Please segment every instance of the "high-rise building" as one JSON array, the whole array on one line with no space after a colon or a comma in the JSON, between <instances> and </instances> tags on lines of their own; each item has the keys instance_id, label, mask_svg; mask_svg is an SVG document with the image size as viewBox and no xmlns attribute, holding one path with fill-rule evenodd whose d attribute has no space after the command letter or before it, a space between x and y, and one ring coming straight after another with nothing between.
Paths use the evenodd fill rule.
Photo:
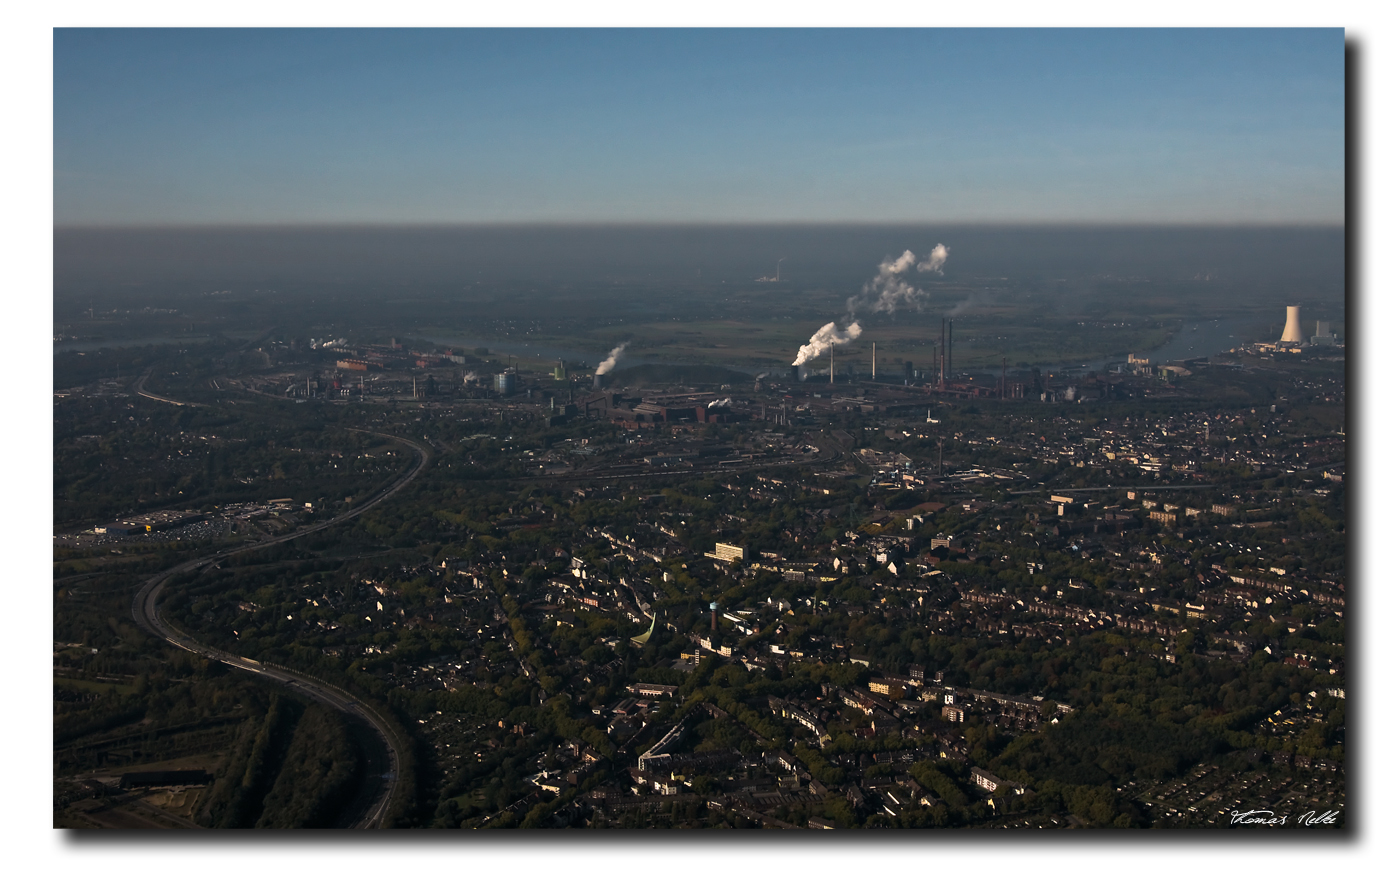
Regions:
<instances>
[{"instance_id":1,"label":"high-rise building","mask_svg":"<svg viewBox=\"0 0 1400 870\"><path fill-rule=\"evenodd\" d=\"M742 561L747 560L747 551L745 547L721 543L716 543L713 556L722 561L728 562L737 558Z\"/></svg>"}]
</instances>

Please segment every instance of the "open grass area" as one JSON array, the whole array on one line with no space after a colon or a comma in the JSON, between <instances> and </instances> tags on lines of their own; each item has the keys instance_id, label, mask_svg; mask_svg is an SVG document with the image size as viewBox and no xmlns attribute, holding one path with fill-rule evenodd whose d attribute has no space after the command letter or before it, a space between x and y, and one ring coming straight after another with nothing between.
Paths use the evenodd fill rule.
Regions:
<instances>
[{"instance_id":1,"label":"open grass area","mask_svg":"<svg viewBox=\"0 0 1400 870\"><path fill-rule=\"evenodd\" d=\"M111 775L160 770L177 770L202 769L212 773L217 771L225 756L223 752L203 752L194 754L165 758L154 761L128 765L121 765L109 767L106 772Z\"/></svg>"},{"instance_id":2,"label":"open grass area","mask_svg":"<svg viewBox=\"0 0 1400 870\"><path fill-rule=\"evenodd\" d=\"M135 689L134 685L123 683L115 683L83 680L57 676L53 677L55 685L76 690L99 693L111 691L115 691L118 695L131 695Z\"/></svg>"}]
</instances>

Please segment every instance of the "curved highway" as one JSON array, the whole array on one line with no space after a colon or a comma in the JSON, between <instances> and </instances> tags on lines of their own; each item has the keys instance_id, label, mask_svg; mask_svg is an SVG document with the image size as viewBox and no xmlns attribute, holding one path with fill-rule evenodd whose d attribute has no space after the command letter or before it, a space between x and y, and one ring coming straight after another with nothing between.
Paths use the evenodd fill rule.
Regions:
<instances>
[{"instance_id":1,"label":"curved highway","mask_svg":"<svg viewBox=\"0 0 1400 870\"><path fill-rule=\"evenodd\" d=\"M260 542L235 546L181 564L155 575L142 586L133 599L132 616L138 625L176 647L277 682L290 689L365 722L379 735L388 750L389 764L382 793L354 827L375 828L383 825L401 765L399 750L390 725L375 711L361 704L353 695L301 672L244 658L206 645L169 626L161 617L157 604L161 592L170 580L184 573L198 569L231 555L272 546L310 534L355 517L399 491L415 478L426 465L431 455L427 448L406 438L358 429L350 430L392 439L412 447L418 454L414 465L383 490L362 504L340 515L296 531ZM172 401L142 392L143 396L160 401Z\"/></svg>"},{"instance_id":2,"label":"curved highway","mask_svg":"<svg viewBox=\"0 0 1400 870\"><path fill-rule=\"evenodd\" d=\"M133 390L142 397L169 404L188 407L203 407L200 403L181 401L151 393L145 389L146 382L154 368L149 368L133 383Z\"/></svg>"}]
</instances>

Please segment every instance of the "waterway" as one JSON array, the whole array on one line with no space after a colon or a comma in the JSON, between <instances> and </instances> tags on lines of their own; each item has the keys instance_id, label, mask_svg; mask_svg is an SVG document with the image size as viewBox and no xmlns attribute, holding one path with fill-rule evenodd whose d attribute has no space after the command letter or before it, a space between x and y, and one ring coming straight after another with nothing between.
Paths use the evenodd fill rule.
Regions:
<instances>
[{"instance_id":1,"label":"waterway","mask_svg":"<svg viewBox=\"0 0 1400 870\"><path fill-rule=\"evenodd\" d=\"M1159 364L1211 356L1260 340L1261 330L1268 328L1268 317L1254 316L1188 322L1165 344L1142 355ZM1113 361L1126 362L1126 357L1115 360L1104 360L1102 365Z\"/></svg>"},{"instance_id":2,"label":"waterway","mask_svg":"<svg viewBox=\"0 0 1400 870\"><path fill-rule=\"evenodd\" d=\"M222 339L246 341L262 333L256 331L224 333L220 335L194 334L112 337L58 341L53 342L53 353L75 352L86 353L104 349L127 348L137 348L149 346L177 344L197 344Z\"/></svg>"},{"instance_id":3,"label":"waterway","mask_svg":"<svg viewBox=\"0 0 1400 870\"><path fill-rule=\"evenodd\" d=\"M1261 340L1262 331L1267 330L1270 321L1264 315L1183 322L1182 328L1165 343L1155 348L1136 351L1132 355L1147 358L1157 365L1212 356ZM1043 372L1068 371L1100 371L1120 365L1126 365L1128 354L1124 354L1082 361L1040 367ZM981 374L999 375L1001 370L997 367L980 369Z\"/></svg>"},{"instance_id":4,"label":"waterway","mask_svg":"<svg viewBox=\"0 0 1400 870\"><path fill-rule=\"evenodd\" d=\"M570 371L590 371L607 356L607 352L585 351L562 344L543 342L504 341L497 338L463 336L418 332L407 337L428 341L444 348L464 349L470 354L474 348L487 347L493 356L508 356L537 359L552 362L562 360ZM676 358L663 360L643 357L630 357L626 353L616 362L616 368L621 369L652 363L676 365L701 364L712 364L752 374L767 370L723 363Z\"/></svg>"}]
</instances>

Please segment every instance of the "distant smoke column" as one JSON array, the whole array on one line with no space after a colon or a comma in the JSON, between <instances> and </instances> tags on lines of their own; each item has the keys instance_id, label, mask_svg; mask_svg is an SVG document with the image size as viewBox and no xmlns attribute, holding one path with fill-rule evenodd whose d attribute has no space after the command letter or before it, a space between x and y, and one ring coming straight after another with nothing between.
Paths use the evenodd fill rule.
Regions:
<instances>
[{"instance_id":1,"label":"distant smoke column","mask_svg":"<svg viewBox=\"0 0 1400 870\"><path fill-rule=\"evenodd\" d=\"M600 363L595 371L595 375L604 375L610 373L616 365L622 354L629 342L623 342L611 351L605 360Z\"/></svg>"},{"instance_id":2,"label":"distant smoke column","mask_svg":"<svg viewBox=\"0 0 1400 870\"><path fill-rule=\"evenodd\" d=\"M942 275L942 268L948 257L948 250L946 246L940 243L930 253L929 258L925 261L918 263L917 268L920 272L934 271Z\"/></svg>"},{"instance_id":3,"label":"distant smoke column","mask_svg":"<svg viewBox=\"0 0 1400 870\"><path fill-rule=\"evenodd\" d=\"M804 364L812 360L818 360L822 352L835 345L845 344L858 338L862 331L859 323L854 322L844 329L839 329L833 321L820 328L799 351L792 364L796 366Z\"/></svg>"},{"instance_id":4,"label":"distant smoke column","mask_svg":"<svg viewBox=\"0 0 1400 870\"><path fill-rule=\"evenodd\" d=\"M1306 341L1301 327L1300 316L1300 306L1287 306L1286 310L1287 316L1283 334L1279 341L1283 343L1296 343L1300 344Z\"/></svg>"}]
</instances>

